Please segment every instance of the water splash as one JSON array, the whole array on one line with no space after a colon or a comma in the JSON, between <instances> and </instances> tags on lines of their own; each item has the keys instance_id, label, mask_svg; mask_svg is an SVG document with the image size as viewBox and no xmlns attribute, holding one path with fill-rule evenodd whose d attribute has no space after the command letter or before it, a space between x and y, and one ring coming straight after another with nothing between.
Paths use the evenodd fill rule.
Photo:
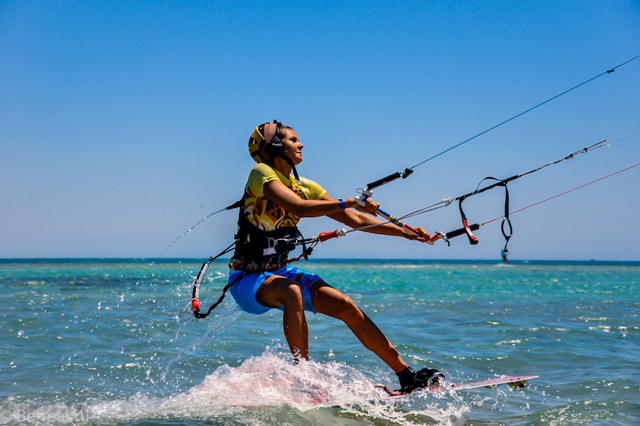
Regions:
<instances>
[{"instance_id":1,"label":"water splash","mask_svg":"<svg viewBox=\"0 0 640 426\"><path fill-rule=\"evenodd\" d=\"M181 234L175 238L169 244L162 252L163 255L167 253L175 243L191 232L206 220L215 215L230 209L227 207L224 208L220 209L209 214L204 217Z\"/></svg>"},{"instance_id":2,"label":"water splash","mask_svg":"<svg viewBox=\"0 0 640 426\"><path fill-rule=\"evenodd\" d=\"M289 354L284 350L269 348L262 355L249 358L236 367L225 365L217 368L198 385L178 394L161 397L149 397L141 390L129 398L115 399L110 394L92 398L77 404L54 404L36 407L16 402L11 407L3 403L3 410L23 414L22 418L16 415L8 423L51 424L114 424L142 422L155 419L187 421L194 424L226 423L241 424L315 424L334 425L337 420L340 424L387 423L404 425L415 424L463 424L471 407L454 393L412 395L405 398L385 398L383 394L374 388L374 382L364 373L341 362L326 362L304 361L297 365L293 364Z\"/></svg>"},{"instance_id":3,"label":"water splash","mask_svg":"<svg viewBox=\"0 0 640 426\"><path fill-rule=\"evenodd\" d=\"M222 334L239 318L242 313L241 309L235 304L228 303L221 306L219 310L218 315L209 317L207 323L207 328L203 335L192 342L188 347L181 349L177 355L173 359L169 360L164 368L165 372L162 377L165 381L166 374L176 362L182 359L186 356L193 354L197 349L209 339L213 339ZM196 320L193 318L181 325L172 341L177 341L182 332L183 328L193 323Z\"/></svg>"},{"instance_id":4,"label":"water splash","mask_svg":"<svg viewBox=\"0 0 640 426\"><path fill-rule=\"evenodd\" d=\"M269 349L259 357L251 357L237 367L222 366L204 379L202 383L168 401L162 408L181 416L211 420L212 415L232 415L235 419L248 416L257 423L263 423L275 410L284 422L285 412L294 412L296 416L324 424L334 423L336 411L346 419L365 419L376 422L393 422L399 424L415 424L417 419L442 424L455 424L466 416L469 410L460 398L450 394L438 396L427 394L395 399L385 398L374 386L375 382L362 372L341 362L320 363L312 361L304 361L297 365L292 364L289 355ZM330 409L334 414L317 414Z\"/></svg>"}]
</instances>

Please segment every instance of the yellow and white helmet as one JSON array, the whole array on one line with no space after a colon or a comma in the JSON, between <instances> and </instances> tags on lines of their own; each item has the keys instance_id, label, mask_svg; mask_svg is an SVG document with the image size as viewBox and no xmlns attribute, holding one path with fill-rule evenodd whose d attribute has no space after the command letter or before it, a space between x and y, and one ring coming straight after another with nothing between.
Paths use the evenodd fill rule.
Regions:
<instances>
[{"instance_id":1,"label":"yellow and white helmet","mask_svg":"<svg viewBox=\"0 0 640 426\"><path fill-rule=\"evenodd\" d=\"M248 149L251 156L257 163L267 162L275 149L282 149L283 145L281 140L278 135L282 123L275 120L274 121L261 124L255 128L250 137L248 143Z\"/></svg>"}]
</instances>

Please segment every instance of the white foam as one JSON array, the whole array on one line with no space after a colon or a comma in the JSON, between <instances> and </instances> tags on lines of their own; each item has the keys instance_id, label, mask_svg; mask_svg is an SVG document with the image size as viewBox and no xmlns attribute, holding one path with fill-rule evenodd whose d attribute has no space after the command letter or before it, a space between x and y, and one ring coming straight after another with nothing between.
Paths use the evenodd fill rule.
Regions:
<instances>
[{"instance_id":1,"label":"white foam","mask_svg":"<svg viewBox=\"0 0 640 426\"><path fill-rule=\"evenodd\" d=\"M262 355L249 358L237 367L221 366L209 375L198 385L179 394L165 397L147 397L143 390L128 398L119 400L91 399L79 404L56 404L34 408L23 404L14 404L13 409L4 405L3 410L15 413L29 413L29 424L78 424L86 422L114 423L139 421L146 419L175 419L197 421L228 420L240 424L288 424L291 416L315 424L333 424L337 421L347 423L364 419L377 422L402 424L429 423L434 421L438 424L463 424L471 408L455 393L433 394L426 392L399 398L385 398L381 391L374 389L375 382L358 370L343 363L304 361L297 365L293 364L288 353L267 349ZM17 415L13 418L1 420L21 420Z\"/></svg>"}]
</instances>

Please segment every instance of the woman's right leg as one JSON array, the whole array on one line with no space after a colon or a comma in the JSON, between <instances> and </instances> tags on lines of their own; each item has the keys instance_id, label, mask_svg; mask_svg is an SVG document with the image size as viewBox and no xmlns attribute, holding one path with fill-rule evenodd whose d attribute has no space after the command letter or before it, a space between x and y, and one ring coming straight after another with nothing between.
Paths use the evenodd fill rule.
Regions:
<instances>
[{"instance_id":1,"label":"woman's right leg","mask_svg":"<svg viewBox=\"0 0 640 426\"><path fill-rule=\"evenodd\" d=\"M319 280L313 286L311 291L315 308L317 312L342 320L346 324L365 347L373 352L390 367L397 373L402 371L409 366L404 362L395 348L371 319L361 310L358 307L352 299L336 289Z\"/></svg>"},{"instance_id":2,"label":"woman's right leg","mask_svg":"<svg viewBox=\"0 0 640 426\"><path fill-rule=\"evenodd\" d=\"M390 367L397 374L400 381L400 392L409 393L417 388L444 383L444 376L436 370L426 368L416 372L407 365L394 347L379 329L357 306L353 300L338 290L321 281L314 283L311 291L313 296L314 305L317 312L342 320L352 331L365 347L372 351Z\"/></svg>"},{"instance_id":3,"label":"woman's right leg","mask_svg":"<svg viewBox=\"0 0 640 426\"><path fill-rule=\"evenodd\" d=\"M295 361L298 362L299 358L309 360L308 334L308 330L304 308L304 303L302 291L299 284L292 280L277 275L273 275L266 279L259 289L256 295L257 302L266 306L278 308L282 307L284 311L283 318L283 326L285 337Z\"/></svg>"}]
</instances>

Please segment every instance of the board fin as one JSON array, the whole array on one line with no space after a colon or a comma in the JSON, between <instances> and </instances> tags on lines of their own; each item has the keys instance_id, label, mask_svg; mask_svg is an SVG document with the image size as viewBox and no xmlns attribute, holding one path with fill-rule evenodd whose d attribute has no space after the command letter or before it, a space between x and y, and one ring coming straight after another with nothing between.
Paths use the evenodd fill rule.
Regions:
<instances>
[{"instance_id":1,"label":"board fin","mask_svg":"<svg viewBox=\"0 0 640 426\"><path fill-rule=\"evenodd\" d=\"M528 380L518 380L520 381L516 381L508 383L506 384L508 385L515 388L520 389L526 388L528 385Z\"/></svg>"}]
</instances>

